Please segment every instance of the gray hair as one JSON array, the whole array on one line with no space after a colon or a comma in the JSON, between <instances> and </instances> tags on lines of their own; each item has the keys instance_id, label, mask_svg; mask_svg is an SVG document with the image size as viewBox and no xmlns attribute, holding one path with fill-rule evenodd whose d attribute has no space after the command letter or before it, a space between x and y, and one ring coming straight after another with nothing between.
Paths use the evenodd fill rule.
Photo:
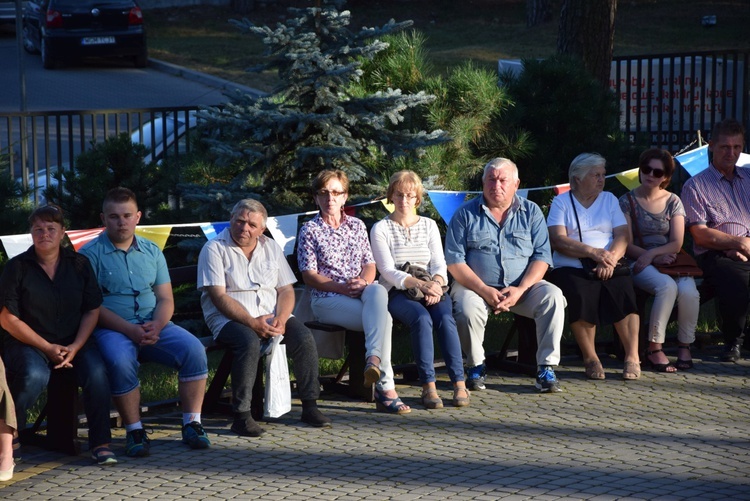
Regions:
<instances>
[{"instance_id":1,"label":"gray hair","mask_svg":"<svg viewBox=\"0 0 750 501\"><path fill-rule=\"evenodd\" d=\"M258 200L247 198L249 199L243 199L236 203L231 212L230 218L233 219L242 212L258 213L262 215L264 227L266 225L268 216L266 208Z\"/></svg>"},{"instance_id":2,"label":"gray hair","mask_svg":"<svg viewBox=\"0 0 750 501\"><path fill-rule=\"evenodd\" d=\"M514 180L519 180L519 175L517 165L512 161L506 158L498 157L491 160L485 165L482 177L482 181L484 181L490 171L502 168L506 165L510 165L514 176Z\"/></svg>"},{"instance_id":3,"label":"gray hair","mask_svg":"<svg viewBox=\"0 0 750 501\"><path fill-rule=\"evenodd\" d=\"M573 159L570 165L569 172L569 181L571 185L571 189L577 187L577 182L583 179L593 168L601 166L606 167L606 159L597 153L582 153Z\"/></svg>"}]
</instances>

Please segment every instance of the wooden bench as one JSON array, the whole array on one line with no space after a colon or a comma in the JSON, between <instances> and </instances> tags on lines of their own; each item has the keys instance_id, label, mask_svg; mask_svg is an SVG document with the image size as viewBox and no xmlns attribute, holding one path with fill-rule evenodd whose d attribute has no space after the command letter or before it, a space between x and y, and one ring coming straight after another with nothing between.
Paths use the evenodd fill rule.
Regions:
<instances>
[{"instance_id":1,"label":"wooden bench","mask_svg":"<svg viewBox=\"0 0 750 501\"><path fill-rule=\"evenodd\" d=\"M364 373L366 353L364 332L348 330L341 326L314 321L308 321L304 323L309 329L327 332L338 332L343 330L346 334L345 341L347 349L347 356L341 370L332 380L323 378L322 382L324 389L343 393L353 397L361 398L369 402L374 401L373 387L368 388L364 386ZM343 380L347 372L349 373L348 384L344 384Z\"/></svg>"},{"instance_id":2,"label":"wooden bench","mask_svg":"<svg viewBox=\"0 0 750 501\"><path fill-rule=\"evenodd\" d=\"M536 354L538 347L536 336L536 325L534 319L514 314L514 321L505 338L500 351L487 354L485 363L487 367L535 377L537 373L537 367ZM513 350L509 347L513 339L517 339L517 350Z\"/></svg>"},{"instance_id":3,"label":"wooden bench","mask_svg":"<svg viewBox=\"0 0 750 501\"><path fill-rule=\"evenodd\" d=\"M537 372L536 354L537 348L535 320L514 314L514 320L499 352L488 353L485 361L488 367L514 373L519 373L534 377ZM348 330L341 326L314 321L309 321L304 324L312 330L331 332L346 331L347 356L339 373L330 381L323 380L324 388L368 401L373 401L373 388L364 387L364 372L366 353L363 332ZM402 374L405 381L418 381L418 372L416 363L393 365L394 374ZM441 360L435 360L435 368L445 367L445 363ZM512 341L517 338L517 349L510 348ZM342 382L348 370L349 374L348 385Z\"/></svg>"}]
</instances>

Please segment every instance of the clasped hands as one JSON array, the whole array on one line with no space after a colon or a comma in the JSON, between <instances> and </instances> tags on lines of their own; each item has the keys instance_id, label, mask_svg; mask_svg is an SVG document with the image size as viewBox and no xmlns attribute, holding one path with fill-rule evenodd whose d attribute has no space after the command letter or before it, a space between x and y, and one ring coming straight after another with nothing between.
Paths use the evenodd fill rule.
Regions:
<instances>
[{"instance_id":1,"label":"clasped hands","mask_svg":"<svg viewBox=\"0 0 750 501\"><path fill-rule=\"evenodd\" d=\"M345 295L349 297L355 298L359 298L361 296L368 284L363 278L359 277L355 277L347 280L347 281L344 285L346 289Z\"/></svg>"},{"instance_id":2,"label":"clasped hands","mask_svg":"<svg viewBox=\"0 0 750 501\"><path fill-rule=\"evenodd\" d=\"M739 261L746 262L750 260L750 237L741 237L741 249L732 249L724 251L725 256L735 261Z\"/></svg>"},{"instance_id":3,"label":"clasped hands","mask_svg":"<svg viewBox=\"0 0 750 501\"><path fill-rule=\"evenodd\" d=\"M498 289L490 286L486 286L485 291L482 297L492 310L495 315L504 312L509 312L511 308L517 304L525 292L525 290L514 286L510 286Z\"/></svg>"},{"instance_id":4,"label":"clasped hands","mask_svg":"<svg viewBox=\"0 0 750 501\"><path fill-rule=\"evenodd\" d=\"M675 262L677 258L677 253L664 254L655 256L649 251L642 253L634 263L633 272L635 274L642 272L646 267L652 264L656 266L665 265L669 265Z\"/></svg>"},{"instance_id":5,"label":"clasped hands","mask_svg":"<svg viewBox=\"0 0 750 501\"><path fill-rule=\"evenodd\" d=\"M426 281L421 284L419 288L424 295L424 300L426 305L429 306L436 304L441 300L443 293L443 289L440 283L434 279L430 281Z\"/></svg>"},{"instance_id":6,"label":"clasped hands","mask_svg":"<svg viewBox=\"0 0 750 501\"><path fill-rule=\"evenodd\" d=\"M56 344L50 344L48 348L45 350L45 354L50 361L54 364L53 369L65 368L72 368L73 366L71 362L79 350L80 348L75 345L64 346Z\"/></svg>"},{"instance_id":7,"label":"clasped hands","mask_svg":"<svg viewBox=\"0 0 750 501\"><path fill-rule=\"evenodd\" d=\"M610 279L613 275L615 266L619 260L614 252L606 249L596 249L592 258L598 263L594 270L600 280L605 280Z\"/></svg>"},{"instance_id":8,"label":"clasped hands","mask_svg":"<svg viewBox=\"0 0 750 501\"><path fill-rule=\"evenodd\" d=\"M159 341L161 327L158 327L156 323L152 321L148 321L141 324L133 324L129 336L134 342L140 346L152 345Z\"/></svg>"},{"instance_id":9,"label":"clasped hands","mask_svg":"<svg viewBox=\"0 0 750 501\"><path fill-rule=\"evenodd\" d=\"M273 314L267 314L255 318L254 325L250 327L255 331L259 338L264 339L268 339L285 334L285 323L278 317Z\"/></svg>"}]
</instances>

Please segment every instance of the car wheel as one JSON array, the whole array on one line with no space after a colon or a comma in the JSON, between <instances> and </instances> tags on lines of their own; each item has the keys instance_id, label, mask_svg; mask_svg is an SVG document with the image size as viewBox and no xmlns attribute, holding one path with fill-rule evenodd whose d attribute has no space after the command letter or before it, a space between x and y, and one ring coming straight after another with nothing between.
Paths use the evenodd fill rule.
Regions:
<instances>
[{"instance_id":1,"label":"car wheel","mask_svg":"<svg viewBox=\"0 0 750 501\"><path fill-rule=\"evenodd\" d=\"M35 54L39 52L31 39L30 34L30 29L28 25L24 24L22 33L23 39L23 46L26 51L31 54Z\"/></svg>"},{"instance_id":2,"label":"car wheel","mask_svg":"<svg viewBox=\"0 0 750 501\"><path fill-rule=\"evenodd\" d=\"M143 51L143 52L135 56L134 57L134 66L137 68L143 68L147 67L148 63L148 58L146 50Z\"/></svg>"},{"instance_id":3,"label":"car wheel","mask_svg":"<svg viewBox=\"0 0 750 501\"><path fill-rule=\"evenodd\" d=\"M41 54L43 66L46 69L54 69L58 67L58 62L49 53L49 45L47 41L46 37L42 37L41 42Z\"/></svg>"}]
</instances>

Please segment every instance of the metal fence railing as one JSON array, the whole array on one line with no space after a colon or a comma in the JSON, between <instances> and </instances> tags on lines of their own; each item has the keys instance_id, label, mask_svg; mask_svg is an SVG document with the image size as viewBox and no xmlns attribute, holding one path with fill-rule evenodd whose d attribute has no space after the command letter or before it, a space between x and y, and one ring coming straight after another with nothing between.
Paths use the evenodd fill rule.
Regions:
<instances>
[{"instance_id":1,"label":"metal fence railing","mask_svg":"<svg viewBox=\"0 0 750 501\"><path fill-rule=\"evenodd\" d=\"M157 108L113 110L30 112L0 113L0 154L7 155L11 168L9 173L13 179L17 179L25 186L50 185L50 178L58 169L69 170L75 167L75 158L94 143L102 142L106 138L124 133L130 135L132 140L145 145L149 149L144 161L160 161L165 158L186 153L190 147L190 142L186 140L189 132L197 124L196 107Z\"/></svg>"},{"instance_id":2,"label":"metal fence railing","mask_svg":"<svg viewBox=\"0 0 750 501\"><path fill-rule=\"evenodd\" d=\"M630 137L631 141L644 140L651 145L675 151L692 142L700 131L704 138L709 135L713 124L725 118L734 118L742 122L748 130L750 123L750 83L749 79L750 51L728 50L685 54L666 54L642 56L620 56L613 59L610 86L617 94L620 104L620 128Z\"/></svg>"}]
</instances>

